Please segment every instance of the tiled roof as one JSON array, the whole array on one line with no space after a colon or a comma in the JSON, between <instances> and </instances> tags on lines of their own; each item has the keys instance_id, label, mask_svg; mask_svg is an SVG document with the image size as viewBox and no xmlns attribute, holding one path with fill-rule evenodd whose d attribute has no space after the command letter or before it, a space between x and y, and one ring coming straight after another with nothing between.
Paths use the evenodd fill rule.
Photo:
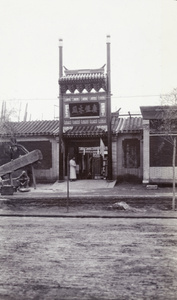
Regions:
<instances>
[{"instance_id":1,"label":"tiled roof","mask_svg":"<svg viewBox=\"0 0 177 300\"><path fill-rule=\"evenodd\" d=\"M67 130L64 136L68 138L69 137L93 137L106 135L106 131L99 127L95 126L75 126L71 129Z\"/></svg>"},{"instance_id":2,"label":"tiled roof","mask_svg":"<svg viewBox=\"0 0 177 300\"><path fill-rule=\"evenodd\" d=\"M104 65L102 68L98 69L92 69L74 70L70 70L66 69L65 71L65 75L60 78L59 82L62 83L66 82L67 81L79 81L77 82L83 81L87 81L87 82L95 80L97 81L101 80L105 80L106 79L106 75L104 73Z\"/></svg>"},{"instance_id":3,"label":"tiled roof","mask_svg":"<svg viewBox=\"0 0 177 300\"><path fill-rule=\"evenodd\" d=\"M106 77L106 75L104 73L104 65L102 68L96 69L88 69L74 70L70 70L66 69L65 71L65 75L61 77L59 81L61 82L70 81L80 81L84 80L88 81L91 80L91 82L94 78L94 80L98 80L105 79Z\"/></svg>"},{"instance_id":4,"label":"tiled roof","mask_svg":"<svg viewBox=\"0 0 177 300\"><path fill-rule=\"evenodd\" d=\"M15 122L5 123L4 126L1 122L0 127L0 136L9 136L11 131L12 132L13 132L15 136L19 136L36 135L55 135L58 131L59 133L59 121L55 120L50 121L46 120L47 121L29 121Z\"/></svg>"},{"instance_id":5,"label":"tiled roof","mask_svg":"<svg viewBox=\"0 0 177 300\"><path fill-rule=\"evenodd\" d=\"M63 94L67 92L68 91L72 93L76 91L80 93L82 93L85 89L87 92L91 92L93 90L99 92L101 89L106 90L106 75L104 72L104 65L102 68L98 69L89 69L73 70L69 70L65 68L65 75L61 76L59 80L60 87L61 91Z\"/></svg>"},{"instance_id":6,"label":"tiled roof","mask_svg":"<svg viewBox=\"0 0 177 300\"><path fill-rule=\"evenodd\" d=\"M165 114L166 112L168 117L168 112L171 119L173 115L176 120L177 109L177 105L173 105L171 106L167 105L165 106L141 106L140 109L143 116L143 119L148 120L156 119L160 119L164 118ZM174 112L174 114L171 113Z\"/></svg>"},{"instance_id":7,"label":"tiled roof","mask_svg":"<svg viewBox=\"0 0 177 300\"><path fill-rule=\"evenodd\" d=\"M112 130L114 134L123 133L133 133L142 131L143 127L142 126L142 117L131 117L125 118L117 117L113 115L112 120Z\"/></svg>"},{"instance_id":8,"label":"tiled roof","mask_svg":"<svg viewBox=\"0 0 177 300\"><path fill-rule=\"evenodd\" d=\"M112 130L113 134L126 133L137 133L142 131L142 118L140 117L135 117L121 118L117 116L119 115L112 114ZM65 137L90 137L97 136L106 135L106 131L101 128L98 126L76 126L71 129L70 129L64 133Z\"/></svg>"},{"instance_id":9,"label":"tiled roof","mask_svg":"<svg viewBox=\"0 0 177 300\"><path fill-rule=\"evenodd\" d=\"M71 81L80 81L85 80L83 81L88 80L86 81L99 80L104 79L105 81L106 76L105 74L95 73L93 74L73 74L61 77L60 80L60 82Z\"/></svg>"},{"instance_id":10,"label":"tiled roof","mask_svg":"<svg viewBox=\"0 0 177 300\"><path fill-rule=\"evenodd\" d=\"M15 122L7 123L8 128L5 129L2 123L0 123L0 136L10 136L13 131L15 136L46 135L52 135L56 136L59 135L59 120L53 120L49 121L37 121ZM117 116L119 115L112 114L112 130L113 134L124 133L133 133L142 131L142 117L132 117L124 118ZM78 125L80 126L75 126L64 133L64 137L88 137L101 136L106 135L106 131L100 126L86 126Z\"/></svg>"}]
</instances>

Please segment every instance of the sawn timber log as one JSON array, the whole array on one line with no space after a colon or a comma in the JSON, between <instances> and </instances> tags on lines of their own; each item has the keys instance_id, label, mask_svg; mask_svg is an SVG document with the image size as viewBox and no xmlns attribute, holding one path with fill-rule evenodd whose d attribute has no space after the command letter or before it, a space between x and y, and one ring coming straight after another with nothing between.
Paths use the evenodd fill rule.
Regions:
<instances>
[{"instance_id":1,"label":"sawn timber log","mask_svg":"<svg viewBox=\"0 0 177 300\"><path fill-rule=\"evenodd\" d=\"M23 155L16 159L12 160L9 162L1 166L0 167L0 176L1 176L12 173L14 171L24 167L40 160L42 160L42 155L41 151L37 149L38 150L34 150L24 155Z\"/></svg>"}]
</instances>

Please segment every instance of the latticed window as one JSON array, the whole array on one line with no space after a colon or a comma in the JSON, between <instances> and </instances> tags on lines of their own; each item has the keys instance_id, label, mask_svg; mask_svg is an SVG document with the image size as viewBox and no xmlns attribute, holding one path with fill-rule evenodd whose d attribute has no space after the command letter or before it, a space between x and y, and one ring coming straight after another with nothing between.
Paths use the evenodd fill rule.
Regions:
<instances>
[{"instance_id":1,"label":"latticed window","mask_svg":"<svg viewBox=\"0 0 177 300\"><path fill-rule=\"evenodd\" d=\"M123 166L126 168L138 168L140 165L140 141L137 139L127 139L123 140Z\"/></svg>"}]
</instances>

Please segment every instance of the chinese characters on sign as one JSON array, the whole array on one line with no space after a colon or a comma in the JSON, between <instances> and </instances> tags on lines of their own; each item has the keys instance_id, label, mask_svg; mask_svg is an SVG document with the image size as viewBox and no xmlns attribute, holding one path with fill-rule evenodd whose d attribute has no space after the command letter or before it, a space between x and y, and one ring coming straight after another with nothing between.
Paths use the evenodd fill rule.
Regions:
<instances>
[{"instance_id":1,"label":"chinese characters on sign","mask_svg":"<svg viewBox=\"0 0 177 300\"><path fill-rule=\"evenodd\" d=\"M86 117L90 116L91 117L95 116L99 116L99 103L97 102L88 102L86 103L70 103L69 105L70 117Z\"/></svg>"}]
</instances>

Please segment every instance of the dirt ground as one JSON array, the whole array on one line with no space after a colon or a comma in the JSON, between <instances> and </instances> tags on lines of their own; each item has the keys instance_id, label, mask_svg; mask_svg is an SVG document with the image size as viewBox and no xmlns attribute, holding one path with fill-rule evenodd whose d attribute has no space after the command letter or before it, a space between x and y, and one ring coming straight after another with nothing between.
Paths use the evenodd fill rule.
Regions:
<instances>
[{"instance_id":1,"label":"dirt ground","mask_svg":"<svg viewBox=\"0 0 177 300\"><path fill-rule=\"evenodd\" d=\"M81 300L142 299L162 299L166 300L177 299L177 228L175 219L124 219L82 218L64 218L0 217L0 238L1 242L0 253L1 268L0 283L0 300L26 300L30 299L53 300L57 299L66 300Z\"/></svg>"}]
</instances>

